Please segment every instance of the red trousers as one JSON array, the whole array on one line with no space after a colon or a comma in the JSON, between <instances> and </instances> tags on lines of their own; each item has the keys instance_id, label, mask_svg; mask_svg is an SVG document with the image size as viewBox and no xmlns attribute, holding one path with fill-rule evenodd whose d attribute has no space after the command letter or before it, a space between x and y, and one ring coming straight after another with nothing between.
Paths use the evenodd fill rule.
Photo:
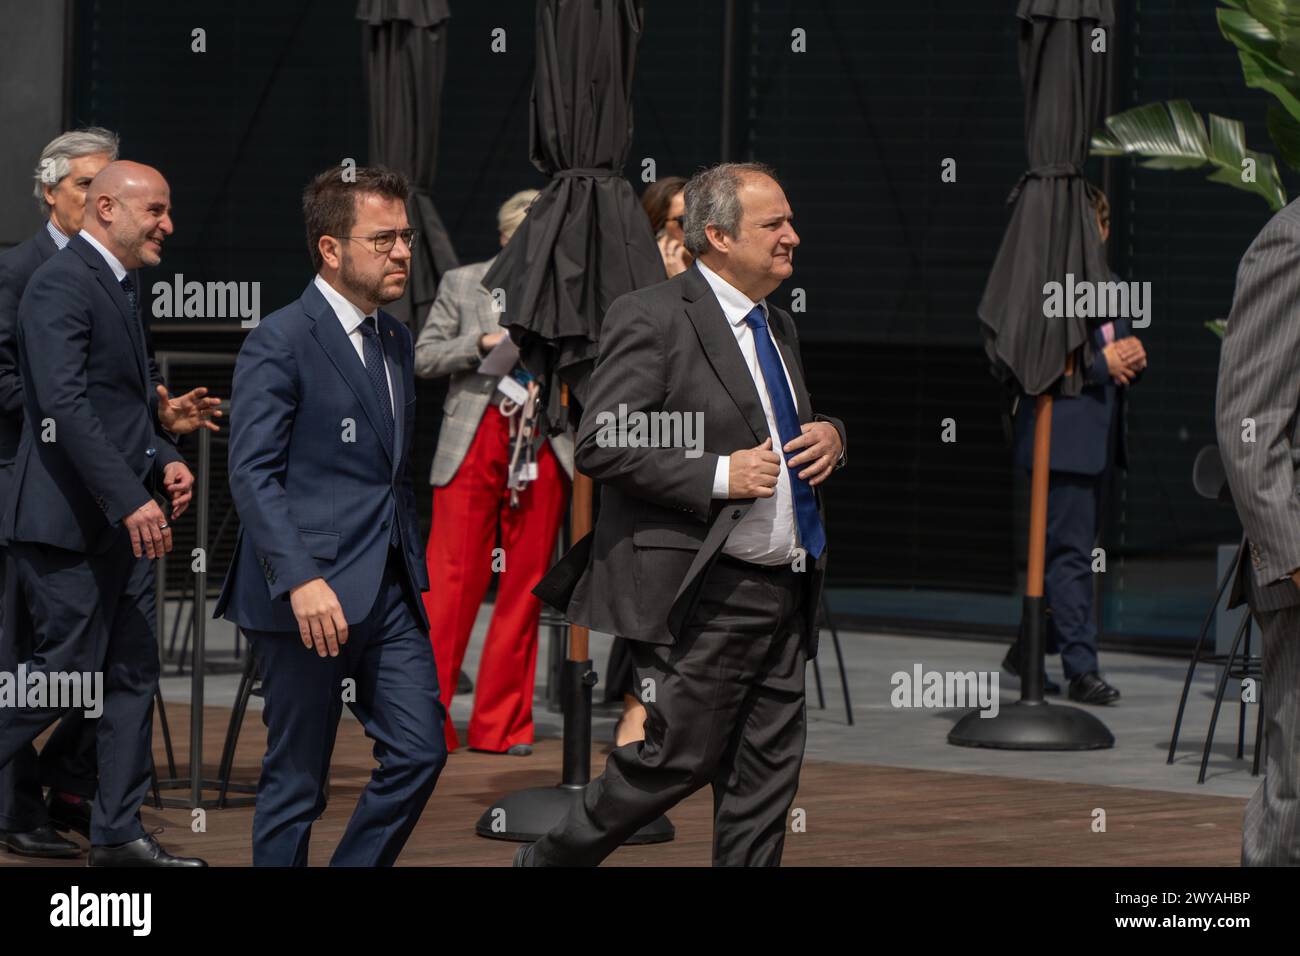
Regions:
<instances>
[{"instance_id":1,"label":"red trousers","mask_svg":"<svg viewBox=\"0 0 1300 956\"><path fill-rule=\"evenodd\" d=\"M567 506L569 480L546 442L537 453L538 477L519 493L519 507L511 508L507 479L511 447L508 421L495 405L489 405L457 473L447 485L433 489L433 517L426 557L430 588L424 595L442 700L449 713L444 725L448 752L459 748L459 739L450 716L451 704L474 623L494 569L500 569L496 601L474 688L474 704L468 734L470 748L501 752L517 744L534 742L532 707L541 604L531 591L549 569L557 532ZM501 553L494 559L499 521Z\"/></svg>"}]
</instances>

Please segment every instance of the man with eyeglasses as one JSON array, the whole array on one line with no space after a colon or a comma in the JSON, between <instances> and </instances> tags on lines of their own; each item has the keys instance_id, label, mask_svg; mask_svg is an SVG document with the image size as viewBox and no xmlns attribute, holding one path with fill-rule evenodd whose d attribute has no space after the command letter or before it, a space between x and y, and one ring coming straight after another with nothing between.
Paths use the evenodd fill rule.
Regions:
<instances>
[{"instance_id":1,"label":"man with eyeglasses","mask_svg":"<svg viewBox=\"0 0 1300 956\"><path fill-rule=\"evenodd\" d=\"M378 761L330 864L342 866L393 865L422 812L446 759L442 706L421 592L428 589L409 470L415 411L412 338L405 326L380 308L404 293L416 234L407 224L405 177L381 168L332 168L309 183L303 200L308 246L317 274L299 300L267 317L249 335L235 363L228 476L242 529L216 612L243 628L261 659L268 740L253 823L254 865L306 866L312 825L326 807L325 787L338 721L345 702L363 725Z\"/></svg>"}]
</instances>

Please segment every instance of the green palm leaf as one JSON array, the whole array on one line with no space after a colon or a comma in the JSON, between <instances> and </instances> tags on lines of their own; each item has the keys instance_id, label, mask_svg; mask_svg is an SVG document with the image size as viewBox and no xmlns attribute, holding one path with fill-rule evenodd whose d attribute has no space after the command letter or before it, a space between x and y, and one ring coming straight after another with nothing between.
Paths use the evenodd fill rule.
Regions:
<instances>
[{"instance_id":1,"label":"green palm leaf","mask_svg":"<svg viewBox=\"0 0 1300 956\"><path fill-rule=\"evenodd\" d=\"M1095 132L1091 140L1092 154L1100 156L1137 156L1143 158L1142 165L1148 168L1182 170L1210 168L1209 179L1261 196L1276 212L1286 204L1286 193L1272 155L1246 149L1241 122L1209 114L1209 128L1186 100L1174 100L1166 103L1146 104L1106 118L1104 128Z\"/></svg>"},{"instance_id":2,"label":"green palm leaf","mask_svg":"<svg viewBox=\"0 0 1300 956\"><path fill-rule=\"evenodd\" d=\"M1236 46L1246 86L1267 91L1278 101L1269 108L1268 124L1269 132L1284 162L1294 169L1300 170L1300 72L1300 4L1293 0L1232 0L1234 9L1218 8L1217 13L1221 34Z\"/></svg>"}]
</instances>

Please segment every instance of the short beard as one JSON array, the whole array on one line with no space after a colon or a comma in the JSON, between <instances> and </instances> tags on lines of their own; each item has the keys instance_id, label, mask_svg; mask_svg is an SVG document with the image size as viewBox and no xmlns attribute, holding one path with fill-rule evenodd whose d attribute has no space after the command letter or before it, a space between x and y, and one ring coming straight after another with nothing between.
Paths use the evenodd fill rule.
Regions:
<instances>
[{"instance_id":1,"label":"short beard","mask_svg":"<svg viewBox=\"0 0 1300 956\"><path fill-rule=\"evenodd\" d=\"M129 235L131 241L122 243L129 255L137 262L144 266L154 267L161 263L161 255L155 259L152 250L145 250L145 244L148 240L148 233L140 234L138 222L129 208L124 203L119 205L128 228L113 238L124 239Z\"/></svg>"},{"instance_id":2,"label":"short beard","mask_svg":"<svg viewBox=\"0 0 1300 956\"><path fill-rule=\"evenodd\" d=\"M384 291L385 274L373 280L366 280L354 269L351 254L345 251L341 260L339 278L344 288L362 301L386 304L401 298L405 288L405 283L401 291L394 295Z\"/></svg>"}]
</instances>

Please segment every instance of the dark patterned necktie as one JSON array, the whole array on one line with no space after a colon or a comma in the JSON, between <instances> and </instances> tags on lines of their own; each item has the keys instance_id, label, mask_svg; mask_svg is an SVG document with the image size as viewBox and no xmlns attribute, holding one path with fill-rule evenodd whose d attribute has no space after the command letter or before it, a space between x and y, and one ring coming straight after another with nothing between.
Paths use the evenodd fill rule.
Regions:
<instances>
[{"instance_id":1,"label":"dark patterned necktie","mask_svg":"<svg viewBox=\"0 0 1300 956\"><path fill-rule=\"evenodd\" d=\"M394 419L392 403L388 386L382 347L380 340L375 316L366 316L360 327L363 338L363 361L383 418L386 433L383 437L390 452L394 454ZM397 517L395 512L391 527L390 544L394 547L400 547L400 539L397 524Z\"/></svg>"},{"instance_id":2,"label":"dark patterned necktie","mask_svg":"<svg viewBox=\"0 0 1300 956\"><path fill-rule=\"evenodd\" d=\"M130 327L135 336L133 344L137 347L138 356L142 363L142 367L147 377L148 362L143 325L139 310L139 301L135 286L129 273L121 279L119 284L127 298L130 309ZM149 391L146 381L146 393Z\"/></svg>"},{"instance_id":3,"label":"dark patterned necktie","mask_svg":"<svg viewBox=\"0 0 1300 956\"><path fill-rule=\"evenodd\" d=\"M129 302L133 319L138 317L139 313L138 298L133 281L129 274L120 280L120 284Z\"/></svg>"},{"instance_id":4,"label":"dark patterned necktie","mask_svg":"<svg viewBox=\"0 0 1300 956\"><path fill-rule=\"evenodd\" d=\"M774 440L772 449L784 457L783 446L802 433L794 400L787 381L779 354L770 334L766 319L761 306L756 306L744 319L752 330L758 359L779 433L779 442ZM791 487L795 514L801 543L807 553L815 559L820 556L825 546L824 530L818 512L813 488L791 468L787 472Z\"/></svg>"}]
</instances>

